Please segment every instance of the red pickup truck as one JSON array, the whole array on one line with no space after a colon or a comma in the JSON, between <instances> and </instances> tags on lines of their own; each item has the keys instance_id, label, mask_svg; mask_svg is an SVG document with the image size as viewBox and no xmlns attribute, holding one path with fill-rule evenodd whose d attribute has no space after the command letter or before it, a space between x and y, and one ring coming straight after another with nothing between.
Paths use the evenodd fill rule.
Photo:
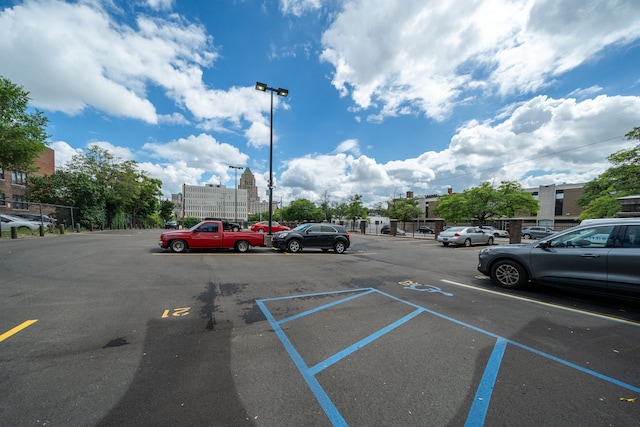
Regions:
<instances>
[{"instance_id":1,"label":"red pickup truck","mask_svg":"<svg viewBox=\"0 0 640 427\"><path fill-rule=\"evenodd\" d=\"M175 230L163 232L160 237L159 244L161 248L167 248L174 252L179 253L191 249L234 249L238 252L243 253L248 251L251 246L266 246L264 240L264 234L256 232L247 232L243 231L237 232L224 231L222 221L206 220L187 230Z\"/></svg>"}]
</instances>

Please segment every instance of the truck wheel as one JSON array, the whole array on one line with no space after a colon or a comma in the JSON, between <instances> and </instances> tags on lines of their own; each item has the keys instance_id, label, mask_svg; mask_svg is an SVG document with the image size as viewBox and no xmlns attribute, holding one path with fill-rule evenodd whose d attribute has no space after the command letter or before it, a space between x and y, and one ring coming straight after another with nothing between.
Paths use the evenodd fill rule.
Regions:
<instances>
[{"instance_id":1,"label":"truck wheel","mask_svg":"<svg viewBox=\"0 0 640 427\"><path fill-rule=\"evenodd\" d=\"M344 242L340 241L337 241L334 246L334 250L336 254L342 254L345 252L346 248L346 246Z\"/></svg>"},{"instance_id":2,"label":"truck wheel","mask_svg":"<svg viewBox=\"0 0 640 427\"><path fill-rule=\"evenodd\" d=\"M295 239L293 239L288 243L287 247L288 251L292 253L300 252L302 250L302 246L299 240Z\"/></svg>"},{"instance_id":3,"label":"truck wheel","mask_svg":"<svg viewBox=\"0 0 640 427\"><path fill-rule=\"evenodd\" d=\"M241 241L236 242L235 246L235 250L240 253L244 253L248 251L250 246L248 242L244 240L239 240Z\"/></svg>"},{"instance_id":4,"label":"truck wheel","mask_svg":"<svg viewBox=\"0 0 640 427\"><path fill-rule=\"evenodd\" d=\"M183 240L175 240L171 242L170 247L171 251L176 253L180 253L185 251L187 249L187 245L185 241Z\"/></svg>"},{"instance_id":5,"label":"truck wheel","mask_svg":"<svg viewBox=\"0 0 640 427\"><path fill-rule=\"evenodd\" d=\"M527 274L524 268L516 262L509 260L500 260L491 268L491 277L496 283L505 288L516 289L525 287L528 282Z\"/></svg>"}]
</instances>

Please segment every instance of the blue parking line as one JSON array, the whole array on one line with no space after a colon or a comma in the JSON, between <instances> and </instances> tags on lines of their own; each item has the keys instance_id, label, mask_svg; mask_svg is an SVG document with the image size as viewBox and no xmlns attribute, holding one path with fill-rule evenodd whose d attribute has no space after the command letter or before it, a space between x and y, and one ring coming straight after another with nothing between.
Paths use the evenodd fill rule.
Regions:
<instances>
[{"instance_id":1,"label":"blue parking line","mask_svg":"<svg viewBox=\"0 0 640 427\"><path fill-rule=\"evenodd\" d=\"M327 416L331 422L333 426L348 426L348 425L329 397L314 376L310 374L308 367L277 322L261 300L256 300L257 303L283 344L286 350L301 373L304 379L321 406Z\"/></svg>"},{"instance_id":2,"label":"blue parking line","mask_svg":"<svg viewBox=\"0 0 640 427\"><path fill-rule=\"evenodd\" d=\"M490 401L497 376L507 344L507 339L501 338L497 340L486 367L478 388L464 427L472 427L484 425L485 418L488 410Z\"/></svg>"},{"instance_id":3,"label":"blue parking line","mask_svg":"<svg viewBox=\"0 0 640 427\"><path fill-rule=\"evenodd\" d=\"M300 318L305 316L331 307L337 305L344 303L368 294L373 293L373 289L369 289L358 293L349 297L344 298L315 308L295 315L285 319L279 321L280 324Z\"/></svg>"},{"instance_id":4,"label":"blue parking line","mask_svg":"<svg viewBox=\"0 0 640 427\"><path fill-rule=\"evenodd\" d=\"M318 373L356 351L409 321L421 313L428 313L488 336L493 337L497 340L482 377L474 398L465 426L469 427L483 425L489 406L496 380L507 344L511 344L520 348L608 382L640 394L640 388L574 364L551 355L458 320L372 288L356 289L299 295L255 300L279 338L329 419L334 426L347 426L346 422L315 377ZM372 293L377 293L415 308L411 313L311 367L308 367L282 329L280 325L305 316ZM333 295L343 293L355 293L354 295L332 302L278 321L266 307L265 302L319 296Z\"/></svg>"},{"instance_id":5,"label":"blue parking line","mask_svg":"<svg viewBox=\"0 0 640 427\"><path fill-rule=\"evenodd\" d=\"M419 314L423 312L423 310L418 309L391 324L381 329L377 332L363 339L339 352L319 363L310 369L310 374L315 375L330 366L336 363L361 348L401 325L407 322Z\"/></svg>"}]
</instances>

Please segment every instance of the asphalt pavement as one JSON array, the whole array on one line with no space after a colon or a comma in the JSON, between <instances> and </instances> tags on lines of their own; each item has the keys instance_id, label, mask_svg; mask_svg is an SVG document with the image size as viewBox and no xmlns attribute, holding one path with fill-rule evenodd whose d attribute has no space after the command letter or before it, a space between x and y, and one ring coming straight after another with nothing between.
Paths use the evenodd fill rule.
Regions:
<instances>
[{"instance_id":1,"label":"asphalt pavement","mask_svg":"<svg viewBox=\"0 0 640 427\"><path fill-rule=\"evenodd\" d=\"M505 292L475 270L479 248L442 247L429 236L389 236L352 234L353 247L344 255L308 250L295 255L258 247L243 255L228 251L205 251L175 254L158 249L159 229L78 233L16 240L0 239L0 368L4 392L0 398L0 424L13 426L48 425L110 426L115 425L289 426L528 425L640 426L640 309L635 303L586 296L553 289Z\"/></svg>"}]
</instances>

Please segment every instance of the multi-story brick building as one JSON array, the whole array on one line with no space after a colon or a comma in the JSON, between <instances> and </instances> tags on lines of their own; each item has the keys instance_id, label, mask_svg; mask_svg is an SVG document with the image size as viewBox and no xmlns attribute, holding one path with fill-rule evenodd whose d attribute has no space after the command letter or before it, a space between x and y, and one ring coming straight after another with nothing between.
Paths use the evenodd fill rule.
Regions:
<instances>
[{"instance_id":1,"label":"multi-story brick building","mask_svg":"<svg viewBox=\"0 0 640 427\"><path fill-rule=\"evenodd\" d=\"M582 196L584 188L584 183L577 184L555 184L523 189L532 194L535 199L539 201L539 210L536 216L523 217L524 222L528 224L538 224L551 227L560 226L571 226L577 224L577 219L583 210L576 202ZM425 222L434 221L438 218L434 208L440 195L434 195L418 196L414 197L413 192L409 191L406 198L412 198L418 201L418 207L421 213L417 219L418 222L427 221ZM497 222L503 222L503 224L495 224L501 227L506 226L507 218ZM452 188L447 191L452 195Z\"/></svg>"},{"instance_id":2,"label":"multi-story brick building","mask_svg":"<svg viewBox=\"0 0 640 427\"><path fill-rule=\"evenodd\" d=\"M6 170L0 169L0 213L15 215L28 212L35 213L40 213L40 206L36 204L32 204L25 198L27 178L28 174L24 171L14 170ZM34 165L38 170L32 174L36 176L52 175L55 171L55 151L47 146L43 153L39 156Z\"/></svg>"}]
</instances>

